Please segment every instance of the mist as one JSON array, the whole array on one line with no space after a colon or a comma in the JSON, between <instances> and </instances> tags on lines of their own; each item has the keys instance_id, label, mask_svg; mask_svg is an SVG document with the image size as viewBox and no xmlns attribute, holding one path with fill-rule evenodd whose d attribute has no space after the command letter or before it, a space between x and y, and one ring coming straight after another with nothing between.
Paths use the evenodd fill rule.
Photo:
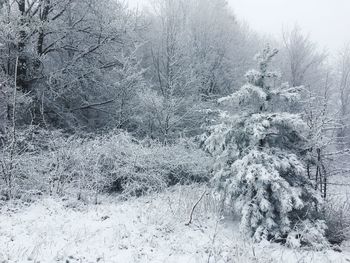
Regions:
<instances>
[{"instance_id":1,"label":"mist","mask_svg":"<svg viewBox=\"0 0 350 263\"><path fill-rule=\"evenodd\" d=\"M350 262L350 36L349 1L345 0L149 0L0 0L0 262L60 262L64 263L95 262L123 263L134 262L311 262Z\"/></svg>"}]
</instances>

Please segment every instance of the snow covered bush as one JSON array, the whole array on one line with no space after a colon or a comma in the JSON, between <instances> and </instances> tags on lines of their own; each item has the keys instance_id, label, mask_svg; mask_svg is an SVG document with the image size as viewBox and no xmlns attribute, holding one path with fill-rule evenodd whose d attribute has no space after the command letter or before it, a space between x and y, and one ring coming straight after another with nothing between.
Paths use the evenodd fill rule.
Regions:
<instances>
[{"instance_id":1,"label":"snow covered bush","mask_svg":"<svg viewBox=\"0 0 350 263\"><path fill-rule=\"evenodd\" d=\"M114 131L104 135L88 137L68 136L58 132L48 132L35 129L26 133L20 133L18 144L18 149L26 149L17 159L13 170L14 184L18 198L35 193L44 194L54 194L63 195L67 193L75 193L78 197L105 192L119 192L125 197L141 195L156 191L160 191L171 185L208 181L211 158L189 141L180 141L176 144L164 146L161 142L150 140L138 140L124 132ZM4 183L0 180L0 189L4 189ZM4 155L2 159L9 157Z\"/></svg>"},{"instance_id":2,"label":"snow covered bush","mask_svg":"<svg viewBox=\"0 0 350 263\"><path fill-rule=\"evenodd\" d=\"M150 140L146 141L139 141L126 133L112 133L107 135L95 138L82 144L77 155L82 157L85 169L82 185L86 185L97 178L101 178L99 185L100 191L119 192L126 196L139 196L151 192L163 190L165 187L179 183L186 183L196 181L208 181L208 171L210 160L202 151L191 147L187 147L181 143L165 146L159 142Z\"/></svg>"},{"instance_id":3,"label":"snow covered bush","mask_svg":"<svg viewBox=\"0 0 350 263\"><path fill-rule=\"evenodd\" d=\"M296 223L293 230L287 235L286 243L289 247L294 248L298 248L302 246L305 247L310 247L319 250L323 249L328 246L328 241L325 235L327 227L323 221L319 220L315 222L311 221L307 219L306 220L300 221Z\"/></svg>"},{"instance_id":4,"label":"snow covered bush","mask_svg":"<svg viewBox=\"0 0 350 263\"><path fill-rule=\"evenodd\" d=\"M347 193L345 196L334 195L328 198L325 204L323 209L324 217L327 226L326 235L330 243L335 244L340 244L346 240L350 240L350 199ZM337 193L345 192L344 189L331 189Z\"/></svg>"},{"instance_id":5,"label":"snow covered bush","mask_svg":"<svg viewBox=\"0 0 350 263\"><path fill-rule=\"evenodd\" d=\"M185 184L192 182L209 181L209 169L211 160L206 154L189 143L181 142L171 145L164 145L158 141L148 140L139 141L123 132L122 134L112 136L105 141L102 150L106 156L100 159L108 173L104 172L106 179L111 182L106 185L105 189L112 191L118 191L128 196L133 195L139 196L151 192L163 190L165 187L179 183Z\"/></svg>"},{"instance_id":6,"label":"snow covered bush","mask_svg":"<svg viewBox=\"0 0 350 263\"><path fill-rule=\"evenodd\" d=\"M305 165L302 160L307 150L306 126L300 115L287 112L286 108L298 99L299 87L290 87L286 84L278 85L278 74L268 70L268 64L278 52L268 47L257 57L258 63L258 70L251 70L246 74L247 82L241 89L229 96L219 99L219 103L227 105L231 107L235 106L235 114L227 112L221 114L221 123L213 126L206 137L205 142L206 149L216 157L214 168L215 174L213 181L214 185L224 193L226 201L232 202L239 213L241 218L240 228L242 233L258 241L265 239L285 242L288 235L293 231L298 231L300 223L317 226L321 224L316 217L315 209L321 201L317 192L313 189L312 184L306 174Z\"/></svg>"}]
</instances>

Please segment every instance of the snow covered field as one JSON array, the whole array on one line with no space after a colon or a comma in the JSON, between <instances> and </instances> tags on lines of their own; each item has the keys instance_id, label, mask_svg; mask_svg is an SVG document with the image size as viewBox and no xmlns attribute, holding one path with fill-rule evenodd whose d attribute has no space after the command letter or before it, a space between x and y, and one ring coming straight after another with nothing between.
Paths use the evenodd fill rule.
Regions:
<instances>
[{"instance_id":1,"label":"snow covered field","mask_svg":"<svg viewBox=\"0 0 350 263\"><path fill-rule=\"evenodd\" d=\"M166 192L123 202L111 197L100 197L101 203L97 205L85 204L81 201L53 199L44 199L24 208L19 209L14 205L7 205L2 208L0 219L0 262L62 262L69 263L80 262L84 263L97 262L199 262L350 262L350 253L345 246L342 253L330 250L321 252L296 250L291 250L276 244L255 244L242 240L239 234L237 224L228 218L217 218L217 212L220 206L211 195L207 194L195 209L192 225L186 226L193 205L204 191L201 187L185 186L172 188Z\"/></svg>"}]
</instances>

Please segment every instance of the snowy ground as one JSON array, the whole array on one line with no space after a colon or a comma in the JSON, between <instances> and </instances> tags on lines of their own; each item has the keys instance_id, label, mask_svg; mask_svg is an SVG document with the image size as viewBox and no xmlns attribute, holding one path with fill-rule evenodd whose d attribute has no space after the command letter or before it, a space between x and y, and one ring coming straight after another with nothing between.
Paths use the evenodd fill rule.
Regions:
<instances>
[{"instance_id":1,"label":"snowy ground","mask_svg":"<svg viewBox=\"0 0 350 263\"><path fill-rule=\"evenodd\" d=\"M346 252L346 247L341 254L331 250L320 252L291 250L275 244L252 244L240 238L237 225L231 220L217 218L216 213L219 206L211 195L206 195L195 210L193 224L186 226L191 208L204 190L199 187L176 187L164 193L123 202L106 196L99 205L85 205L81 202L71 200L45 199L23 209L17 210L17 206L8 205L2 209L0 217L0 262L60 262L71 263L80 262L84 263L93 262L189 262L338 262L350 262L350 252Z\"/></svg>"}]
</instances>

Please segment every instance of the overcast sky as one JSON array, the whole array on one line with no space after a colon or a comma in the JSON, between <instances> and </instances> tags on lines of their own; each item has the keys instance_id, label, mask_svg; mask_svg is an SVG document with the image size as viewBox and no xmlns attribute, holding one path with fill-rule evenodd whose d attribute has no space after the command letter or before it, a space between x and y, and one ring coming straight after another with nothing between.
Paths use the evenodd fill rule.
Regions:
<instances>
[{"instance_id":1,"label":"overcast sky","mask_svg":"<svg viewBox=\"0 0 350 263\"><path fill-rule=\"evenodd\" d=\"M350 0L228 0L229 3L239 20L244 20L255 30L261 33L267 34L279 38L281 37L282 28L289 28L297 24L304 30L304 32L310 34L313 41L318 42L320 46L326 48L333 53L342 47L346 42L350 42ZM141 6L149 0L127 0L134 4L138 2Z\"/></svg>"}]
</instances>

